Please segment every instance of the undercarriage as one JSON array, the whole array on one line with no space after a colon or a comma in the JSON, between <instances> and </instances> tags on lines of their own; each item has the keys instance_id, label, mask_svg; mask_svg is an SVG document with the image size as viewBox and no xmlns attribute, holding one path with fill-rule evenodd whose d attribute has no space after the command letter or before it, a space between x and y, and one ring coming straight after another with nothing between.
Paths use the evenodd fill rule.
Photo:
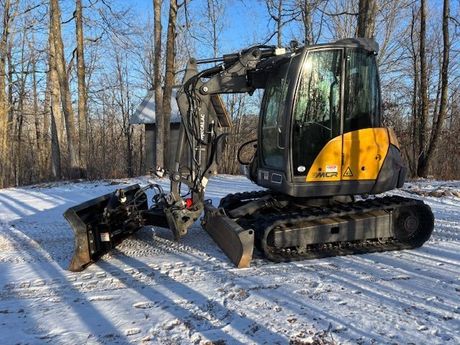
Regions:
<instances>
[{"instance_id":1,"label":"undercarriage","mask_svg":"<svg viewBox=\"0 0 460 345\"><path fill-rule=\"evenodd\" d=\"M231 194L221 200L219 207L215 207L209 202L205 203L202 225L231 261L238 267L249 267L255 249L270 261L281 262L310 259L334 256L415 248L420 246L429 239L434 226L434 219L430 208L421 201L397 196L389 196L378 198L371 198L355 201L353 197L313 198L295 198L267 191L259 191ZM160 194L155 197L153 206L148 208L145 190L156 186L152 185L142 188L135 185L89 201L68 210L65 214L75 233L75 250L69 270L82 271L87 265L98 260L100 256L108 252L128 236L147 225L172 228ZM201 213L192 207L185 214L177 210L177 214L186 217ZM176 241L178 233L174 233Z\"/></svg>"},{"instance_id":2,"label":"undercarriage","mask_svg":"<svg viewBox=\"0 0 460 345\"><path fill-rule=\"evenodd\" d=\"M208 205L203 222L204 228L216 239L216 234L234 232L237 227L253 236L244 238L248 243L241 243L240 248L247 248L247 253L242 252L241 257L252 256L252 241L257 249L269 260L279 262L310 259L344 255L417 248L430 238L434 225L434 219L430 208L421 201L397 196L389 196L356 201L340 198L310 199L298 199L263 191L233 194L222 199L218 209ZM235 245L230 246L228 240L217 241L225 253L231 253ZM246 267L246 261L242 261L232 260L238 267ZM224 223L221 218L227 218Z\"/></svg>"}]
</instances>

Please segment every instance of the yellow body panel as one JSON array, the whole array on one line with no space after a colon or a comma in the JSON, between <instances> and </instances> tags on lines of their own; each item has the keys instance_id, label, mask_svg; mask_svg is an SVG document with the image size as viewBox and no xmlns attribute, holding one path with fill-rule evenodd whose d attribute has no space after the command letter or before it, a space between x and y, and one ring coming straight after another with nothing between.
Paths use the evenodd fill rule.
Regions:
<instances>
[{"instance_id":1,"label":"yellow body panel","mask_svg":"<svg viewBox=\"0 0 460 345\"><path fill-rule=\"evenodd\" d=\"M386 128L367 128L346 133L330 140L319 153L312 165L306 177L306 182L346 181L351 180L376 180L389 149L390 142L395 141L397 145L396 136Z\"/></svg>"}]
</instances>

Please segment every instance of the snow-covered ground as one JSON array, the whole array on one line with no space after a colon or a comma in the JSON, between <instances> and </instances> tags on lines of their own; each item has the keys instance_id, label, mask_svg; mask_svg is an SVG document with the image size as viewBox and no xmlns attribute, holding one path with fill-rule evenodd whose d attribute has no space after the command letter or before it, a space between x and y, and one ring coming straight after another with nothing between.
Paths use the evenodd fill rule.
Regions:
<instances>
[{"instance_id":1,"label":"snow-covered ground","mask_svg":"<svg viewBox=\"0 0 460 345\"><path fill-rule=\"evenodd\" d=\"M170 230L159 228L145 228L119 246L115 251L81 273L72 273L66 270L73 252L73 233L61 214L69 207L113 190L119 186L102 181L98 183L73 183L0 190L0 344L123 344L127 343L164 344L311 344L336 343L369 344L460 344L460 182L442 182L424 181L407 184L398 194L424 199L432 208L436 218L434 234L425 246L416 250L351 256L282 264L255 259L249 269L235 269L197 223L180 243L171 242ZM207 195L216 202L226 193L258 189L243 177L219 176L210 181ZM147 183L146 177L125 182Z\"/></svg>"}]
</instances>

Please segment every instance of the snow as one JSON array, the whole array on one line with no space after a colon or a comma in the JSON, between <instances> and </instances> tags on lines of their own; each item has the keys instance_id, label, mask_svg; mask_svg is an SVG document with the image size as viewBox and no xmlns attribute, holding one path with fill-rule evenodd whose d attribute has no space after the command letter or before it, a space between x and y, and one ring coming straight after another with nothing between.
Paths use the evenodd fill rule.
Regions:
<instances>
[{"instance_id":1,"label":"snow","mask_svg":"<svg viewBox=\"0 0 460 345\"><path fill-rule=\"evenodd\" d=\"M147 183L147 177L114 183L104 182L62 183L0 190L0 324L1 344L247 344L400 344L460 344L460 182L423 180L409 183L395 194L424 199L432 208L436 219L433 236L423 247L416 250L360 255L278 264L257 257L248 269L235 269L197 222L180 243L173 242L170 230L160 228L144 228L84 272L73 273L66 270L73 252L73 233L61 214L69 207L131 183ZM210 181L207 194L215 203L227 193L259 189L243 177L219 176ZM160 180L161 184L167 188L167 180Z\"/></svg>"}]
</instances>

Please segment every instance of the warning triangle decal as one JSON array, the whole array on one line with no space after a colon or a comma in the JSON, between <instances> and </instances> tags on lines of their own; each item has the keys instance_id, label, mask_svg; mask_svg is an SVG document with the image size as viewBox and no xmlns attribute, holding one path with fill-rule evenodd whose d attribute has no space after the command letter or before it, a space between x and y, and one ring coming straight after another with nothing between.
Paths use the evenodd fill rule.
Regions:
<instances>
[{"instance_id":1,"label":"warning triangle decal","mask_svg":"<svg viewBox=\"0 0 460 345\"><path fill-rule=\"evenodd\" d=\"M351 170L349 166L345 171L343 175L345 177L352 177L353 175L352 171Z\"/></svg>"}]
</instances>

